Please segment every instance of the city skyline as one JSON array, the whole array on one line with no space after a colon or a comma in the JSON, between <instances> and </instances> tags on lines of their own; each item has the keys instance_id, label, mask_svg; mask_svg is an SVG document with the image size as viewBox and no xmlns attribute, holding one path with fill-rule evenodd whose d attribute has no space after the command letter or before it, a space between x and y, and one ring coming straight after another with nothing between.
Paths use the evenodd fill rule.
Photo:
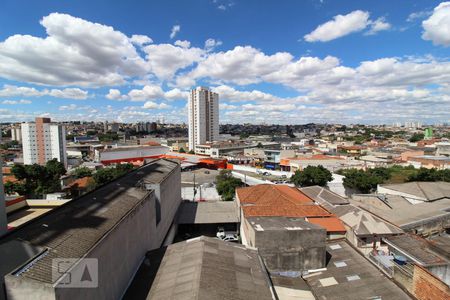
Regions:
<instances>
[{"instance_id":1,"label":"city skyline","mask_svg":"<svg viewBox=\"0 0 450 300\"><path fill-rule=\"evenodd\" d=\"M55 121L71 120L132 122L153 121L163 118L169 123L187 123L187 106L189 90L198 86L207 86L220 95L220 123L267 123L278 124L329 123L394 124L414 121L429 124L450 122L450 65L449 58L450 2L434 1L417 1L406 3L359 1L329 1L245 2L212 0L189 3L170 1L150 3L130 2L126 4L108 3L108 11L103 11L104 1L96 1L80 4L18 1L3 3L0 10L0 122L32 121L37 116L51 117Z\"/></svg>"}]
</instances>

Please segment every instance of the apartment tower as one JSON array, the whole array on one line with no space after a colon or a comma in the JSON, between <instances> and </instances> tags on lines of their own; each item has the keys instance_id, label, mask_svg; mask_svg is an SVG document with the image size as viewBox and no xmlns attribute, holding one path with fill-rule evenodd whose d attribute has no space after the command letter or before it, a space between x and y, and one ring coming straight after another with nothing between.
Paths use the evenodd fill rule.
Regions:
<instances>
[{"instance_id":1,"label":"apartment tower","mask_svg":"<svg viewBox=\"0 0 450 300\"><path fill-rule=\"evenodd\" d=\"M219 95L204 87L198 87L195 89L191 90L189 97L188 110L189 150L195 150L195 146L198 145L218 140L219 134Z\"/></svg>"},{"instance_id":2,"label":"apartment tower","mask_svg":"<svg viewBox=\"0 0 450 300\"><path fill-rule=\"evenodd\" d=\"M37 163L43 166L46 162L55 158L67 167L67 163L65 131L65 126L51 123L50 118L36 118L34 123L21 123L24 164L28 165Z\"/></svg>"}]
</instances>

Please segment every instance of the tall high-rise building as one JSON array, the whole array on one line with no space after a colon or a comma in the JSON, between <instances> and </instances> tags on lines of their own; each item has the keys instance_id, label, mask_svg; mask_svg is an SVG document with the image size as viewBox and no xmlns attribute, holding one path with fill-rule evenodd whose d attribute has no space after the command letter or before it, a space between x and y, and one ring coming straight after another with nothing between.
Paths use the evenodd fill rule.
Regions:
<instances>
[{"instance_id":1,"label":"tall high-rise building","mask_svg":"<svg viewBox=\"0 0 450 300\"><path fill-rule=\"evenodd\" d=\"M11 129L11 139L20 143L22 142L21 127L19 126L13 126Z\"/></svg>"},{"instance_id":2,"label":"tall high-rise building","mask_svg":"<svg viewBox=\"0 0 450 300\"><path fill-rule=\"evenodd\" d=\"M195 89L191 90L189 97L188 112L189 150L195 150L195 146L201 144L218 140L219 136L219 95L204 87L198 87Z\"/></svg>"},{"instance_id":3,"label":"tall high-rise building","mask_svg":"<svg viewBox=\"0 0 450 300\"><path fill-rule=\"evenodd\" d=\"M62 125L51 123L50 118L36 118L34 123L22 123L21 127L22 135L22 139L24 164L33 164L35 163L43 165L48 161L55 158L66 166L67 166L66 141L65 127Z\"/></svg>"}]
</instances>

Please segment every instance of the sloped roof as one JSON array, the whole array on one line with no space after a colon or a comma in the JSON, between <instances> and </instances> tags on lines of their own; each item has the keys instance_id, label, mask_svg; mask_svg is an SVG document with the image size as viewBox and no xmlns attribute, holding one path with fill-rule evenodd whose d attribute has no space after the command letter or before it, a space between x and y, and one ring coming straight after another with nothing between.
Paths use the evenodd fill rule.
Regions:
<instances>
[{"instance_id":1,"label":"sloped roof","mask_svg":"<svg viewBox=\"0 0 450 300\"><path fill-rule=\"evenodd\" d=\"M325 201L333 205L340 205L349 204L348 200L342 197L337 194L330 191L329 190L319 186L312 186L308 187L300 188L301 191L312 199L322 205L324 201Z\"/></svg>"},{"instance_id":2,"label":"sloped roof","mask_svg":"<svg viewBox=\"0 0 450 300\"><path fill-rule=\"evenodd\" d=\"M266 205L289 205L308 204L312 204L313 202L310 198L296 188L285 185L260 184L254 186L242 188L237 188L237 194L241 205L249 204Z\"/></svg>"},{"instance_id":3,"label":"sloped roof","mask_svg":"<svg viewBox=\"0 0 450 300\"><path fill-rule=\"evenodd\" d=\"M405 234L397 236L392 236L385 239L388 244L400 250L415 260L420 264L424 266L446 265L450 264L450 262L440 256L433 251L433 242L427 241L427 240L416 235L410 234Z\"/></svg>"},{"instance_id":4,"label":"sloped roof","mask_svg":"<svg viewBox=\"0 0 450 300\"><path fill-rule=\"evenodd\" d=\"M341 221L339 218L332 216L334 217L316 218L308 218L307 221L313 224L319 225L327 230L327 232L345 232L346 230Z\"/></svg>"},{"instance_id":5,"label":"sloped roof","mask_svg":"<svg viewBox=\"0 0 450 300\"><path fill-rule=\"evenodd\" d=\"M425 199L425 201L432 201L444 198L450 198L450 182L407 182L409 183L397 184L393 184L379 185L382 187L388 189L394 190L399 192L408 194Z\"/></svg>"},{"instance_id":6,"label":"sloped roof","mask_svg":"<svg viewBox=\"0 0 450 300\"><path fill-rule=\"evenodd\" d=\"M372 215L371 214L360 209L356 209L341 216L340 215L340 219L346 224L353 229L354 232L358 235L368 235L377 234L381 235L386 234L399 234L403 231L395 227Z\"/></svg>"},{"instance_id":7,"label":"sloped roof","mask_svg":"<svg viewBox=\"0 0 450 300\"><path fill-rule=\"evenodd\" d=\"M244 246L226 242L203 236L170 245L167 249L149 293L146 299L188 299L206 299L210 300L221 299L237 299L244 300L248 299L271 300L272 296L269 286L268 278L256 251L248 249Z\"/></svg>"},{"instance_id":8,"label":"sloped roof","mask_svg":"<svg viewBox=\"0 0 450 300\"><path fill-rule=\"evenodd\" d=\"M327 217L331 215L328 211L317 205L311 204L313 205L300 205L278 206L261 206L257 205L253 206L244 206L243 209L244 214L246 217L267 216L274 216L297 217Z\"/></svg>"}]
</instances>

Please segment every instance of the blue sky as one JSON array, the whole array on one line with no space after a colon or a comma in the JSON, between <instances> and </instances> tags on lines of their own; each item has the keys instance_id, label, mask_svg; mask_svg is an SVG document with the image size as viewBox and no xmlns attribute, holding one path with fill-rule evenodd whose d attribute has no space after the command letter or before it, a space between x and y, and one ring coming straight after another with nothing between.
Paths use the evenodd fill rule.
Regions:
<instances>
[{"instance_id":1,"label":"blue sky","mask_svg":"<svg viewBox=\"0 0 450 300\"><path fill-rule=\"evenodd\" d=\"M410 1L334 1L330 0L278 1L227 1L223 0L173 1L27 1L8 0L0 2L0 122L27 121L39 115L47 115L56 120L111 120L127 122L152 121L162 117L167 121L179 123L187 121L186 108L187 91L197 85L209 86L220 94L220 123L265 123L298 124L309 122L356 123L377 124L420 120L425 123L450 122L450 2L424 0Z\"/></svg>"}]
</instances>

